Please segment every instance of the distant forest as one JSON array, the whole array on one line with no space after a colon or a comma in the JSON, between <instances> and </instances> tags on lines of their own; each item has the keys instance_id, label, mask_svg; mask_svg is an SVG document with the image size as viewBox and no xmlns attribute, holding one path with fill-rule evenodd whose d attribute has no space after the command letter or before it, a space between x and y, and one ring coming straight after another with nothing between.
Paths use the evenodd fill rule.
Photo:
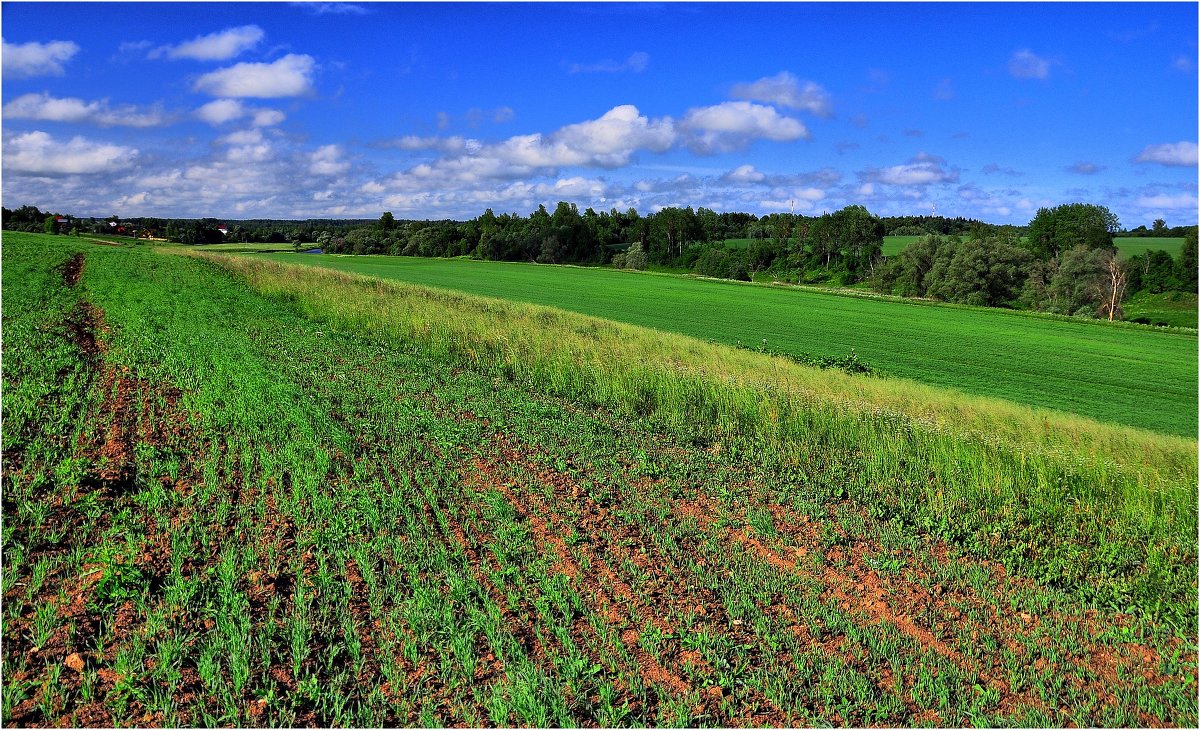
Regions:
<instances>
[{"instance_id":1,"label":"distant forest","mask_svg":"<svg viewBox=\"0 0 1200 730\"><path fill-rule=\"evenodd\" d=\"M720 213L704 208L667 208L643 216L635 210L598 212L561 201L551 212L543 206L526 216L491 211L466 221L399 220L385 212L379 219L302 221L136 218L83 218L41 211L32 205L3 211L3 229L76 235L101 234L165 240L185 244L245 243L290 244L296 251L319 250L325 253L444 257L467 256L487 260L612 266L629 269L657 268L741 281L765 275L782 282L865 286L883 293L986 306L999 306L1114 319L1122 318L1121 301L1140 291L1196 291L1196 227L1169 227L1160 219L1151 226L1122 231L1116 217L1104 207L1079 203L1040 210L1027 226L995 225L963 217L907 216L879 217L856 205L823 215ZM1116 236L1185 238L1178 258L1156 249L1122 261L1112 243ZM884 236L915 236L914 242L892 257L882 255Z\"/></svg>"}]
</instances>

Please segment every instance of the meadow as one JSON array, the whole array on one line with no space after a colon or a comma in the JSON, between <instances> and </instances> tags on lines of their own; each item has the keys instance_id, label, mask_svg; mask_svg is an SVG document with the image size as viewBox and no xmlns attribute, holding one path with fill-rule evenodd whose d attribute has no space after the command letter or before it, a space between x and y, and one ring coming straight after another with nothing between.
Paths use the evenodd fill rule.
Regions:
<instances>
[{"instance_id":1,"label":"meadow","mask_svg":"<svg viewBox=\"0 0 1200 730\"><path fill-rule=\"evenodd\" d=\"M1197 431L1197 337L1195 331L1174 331L956 306L774 286L760 286L673 276L586 268L404 257L279 256L274 259L541 305L715 341L796 354L843 357L852 352L869 365L892 376L1168 433L1194 436Z\"/></svg>"},{"instance_id":2,"label":"meadow","mask_svg":"<svg viewBox=\"0 0 1200 730\"><path fill-rule=\"evenodd\" d=\"M28 234L3 236L4 331L3 720L5 725L443 726L842 725L1196 725L1196 448L1194 440L1144 432L910 383L809 368L762 354L551 309L237 256L172 254L167 247L110 247Z\"/></svg>"}]
</instances>

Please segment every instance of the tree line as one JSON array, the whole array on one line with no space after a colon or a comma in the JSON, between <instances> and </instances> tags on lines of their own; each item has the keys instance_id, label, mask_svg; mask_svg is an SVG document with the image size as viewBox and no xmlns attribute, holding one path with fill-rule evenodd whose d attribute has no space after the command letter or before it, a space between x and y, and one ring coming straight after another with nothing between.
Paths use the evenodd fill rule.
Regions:
<instances>
[{"instance_id":1,"label":"tree line","mask_svg":"<svg viewBox=\"0 0 1200 730\"><path fill-rule=\"evenodd\" d=\"M922 237L878 268L870 283L878 292L974 305L1008 307L1063 314L1120 319L1123 299L1139 292L1197 291L1197 228L1184 228L1184 240L1178 259L1160 249L1122 260L1113 240L1118 229L1117 217L1101 205L1072 204L1040 209L1022 238L1008 234L957 237L934 235Z\"/></svg>"},{"instance_id":2,"label":"tree line","mask_svg":"<svg viewBox=\"0 0 1200 730\"><path fill-rule=\"evenodd\" d=\"M245 220L226 224L217 219L81 218L44 213L32 205L2 212L4 229L85 232L162 237L182 244L241 243L290 244L297 250L317 249L329 253L471 258L556 264L608 265L628 269L660 268L719 278L749 280L762 275L781 282L867 286L881 293L976 305L1119 318L1121 300L1140 291L1196 291L1196 226L1169 228L1160 218L1146 231L1153 236L1180 233L1185 241L1178 261L1165 251L1152 251L1122 261L1112 241L1121 230L1116 216L1102 206L1077 203L1041 209L1027 226L996 226L972 219L925 216L878 217L857 204L823 215L719 213L706 208L670 207L643 216L634 209L598 212L560 201L552 211L541 205L528 216L488 211L468 221L398 220L388 211L377 220ZM884 235L921 236L897 255L885 258L881 251Z\"/></svg>"}]
</instances>

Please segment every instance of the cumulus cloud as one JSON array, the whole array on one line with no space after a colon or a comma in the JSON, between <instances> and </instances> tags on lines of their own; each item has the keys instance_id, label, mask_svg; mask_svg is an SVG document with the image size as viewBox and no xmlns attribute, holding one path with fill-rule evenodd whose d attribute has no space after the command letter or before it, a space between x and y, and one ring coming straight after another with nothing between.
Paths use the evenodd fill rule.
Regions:
<instances>
[{"instance_id":1,"label":"cumulus cloud","mask_svg":"<svg viewBox=\"0 0 1200 730\"><path fill-rule=\"evenodd\" d=\"M806 111L820 117L833 117L832 100L827 91L813 81L802 81L785 70L774 76L762 78L750 83L738 83L730 91L732 98L764 102L778 106Z\"/></svg>"},{"instance_id":2,"label":"cumulus cloud","mask_svg":"<svg viewBox=\"0 0 1200 730\"><path fill-rule=\"evenodd\" d=\"M227 60L235 57L257 45L265 36L264 30L255 25L248 25L227 29L198 37L186 42L173 46L163 46L150 52L149 57L153 58L186 59L209 61Z\"/></svg>"},{"instance_id":3,"label":"cumulus cloud","mask_svg":"<svg viewBox=\"0 0 1200 730\"><path fill-rule=\"evenodd\" d=\"M1084 175L1094 175L1106 169L1105 166L1098 165L1094 163L1086 161L1081 161L1065 168L1066 171Z\"/></svg>"},{"instance_id":4,"label":"cumulus cloud","mask_svg":"<svg viewBox=\"0 0 1200 730\"><path fill-rule=\"evenodd\" d=\"M225 145L238 145L240 146L264 144L265 138L261 130L257 129L250 129L248 130L239 130L217 138L215 143Z\"/></svg>"},{"instance_id":5,"label":"cumulus cloud","mask_svg":"<svg viewBox=\"0 0 1200 730\"><path fill-rule=\"evenodd\" d=\"M1173 195L1167 194L1147 195L1139 197L1136 201L1136 205L1143 208L1177 210L1181 209L1195 211L1200 205L1200 201L1195 193L1181 193Z\"/></svg>"},{"instance_id":6,"label":"cumulus cloud","mask_svg":"<svg viewBox=\"0 0 1200 730\"><path fill-rule=\"evenodd\" d=\"M1134 160L1139 163L1154 163L1169 166L1196 166L1198 162L1198 147L1196 142L1180 141L1182 142L1150 145L1143 149Z\"/></svg>"},{"instance_id":7,"label":"cumulus cloud","mask_svg":"<svg viewBox=\"0 0 1200 730\"><path fill-rule=\"evenodd\" d=\"M766 177L765 173L759 171L752 165L748 164L744 164L730 171L721 177L722 181L738 183L758 183L764 181Z\"/></svg>"},{"instance_id":8,"label":"cumulus cloud","mask_svg":"<svg viewBox=\"0 0 1200 730\"><path fill-rule=\"evenodd\" d=\"M250 112L250 117L252 125L259 127L273 126L281 123L285 120L286 116L282 111L271 109L257 109Z\"/></svg>"},{"instance_id":9,"label":"cumulus cloud","mask_svg":"<svg viewBox=\"0 0 1200 730\"><path fill-rule=\"evenodd\" d=\"M869 169L859 174L865 181L897 186L912 186L916 187L939 183L956 182L958 178L958 171L947 168L945 159L922 152L904 164L889 167Z\"/></svg>"},{"instance_id":10,"label":"cumulus cloud","mask_svg":"<svg viewBox=\"0 0 1200 730\"><path fill-rule=\"evenodd\" d=\"M309 171L314 175L323 176L331 176L343 174L350 168L350 163L342 158L342 150L340 146L335 144L321 146L310 155Z\"/></svg>"},{"instance_id":11,"label":"cumulus cloud","mask_svg":"<svg viewBox=\"0 0 1200 730\"><path fill-rule=\"evenodd\" d=\"M202 120L214 125L219 125L239 119L246 114L246 108L240 100L234 99L217 99L202 106L196 110L195 115Z\"/></svg>"},{"instance_id":12,"label":"cumulus cloud","mask_svg":"<svg viewBox=\"0 0 1200 730\"><path fill-rule=\"evenodd\" d=\"M1009 60L1008 69L1012 76L1022 79L1045 79L1049 76L1050 68L1050 61L1038 56L1028 49L1019 49L1013 53Z\"/></svg>"},{"instance_id":13,"label":"cumulus cloud","mask_svg":"<svg viewBox=\"0 0 1200 730\"><path fill-rule=\"evenodd\" d=\"M194 112L195 116L204 121L215 126L219 126L234 121L249 117L253 126L258 127L273 126L282 122L285 118L284 113L278 110L247 107L240 99L217 99L200 107Z\"/></svg>"},{"instance_id":14,"label":"cumulus cloud","mask_svg":"<svg viewBox=\"0 0 1200 730\"><path fill-rule=\"evenodd\" d=\"M57 140L47 133L40 131L33 131L6 138L3 145L3 167L6 172L48 176L61 175L88 174L112 171L126 166L139 152L133 148L91 141L77 136L66 142Z\"/></svg>"},{"instance_id":15,"label":"cumulus cloud","mask_svg":"<svg viewBox=\"0 0 1200 730\"><path fill-rule=\"evenodd\" d=\"M242 97L273 98L300 96L310 92L315 65L314 59L309 55L290 54L270 63L252 63L246 62L205 74L196 80L193 86L194 90L218 97Z\"/></svg>"},{"instance_id":16,"label":"cumulus cloud","mask_svg":"<svg viewBox=\"0 0 1200 730\"><path fill-rule=\"evenodd\" d=\"M613 108L599 118L565 126L549 134L537 133L513 136L497 143L485 144L456 137L445 138L408 136L384 144L403 149L417 150L432 149L442 151L452 156L415 166L396 178L397 185L426 186L436 181L474 182L489 179L515 179L541 171L552 171L561 167L580 166L615 168L629 164L634 154L640 150L664 152L674 144L676 137L672 119L650 120L631 104Z\"/></svg>"},{"instance_id":17,"label":"cumulus cloud","mask_svg":"<svg viewBox=\"0 0 1200 730\"><path fill-rule=\"evenodd\" d=\"M804 124L793 118L782 115L773 107L742 101L732 101L712 106L693 108L688 111L678 125L678 129L686 135L686 143L689 149L698 154L715 154L743 149L758 139L786 142L809 138L810 134Z\"/></svg>"},{"instance_id":18,"label":"cumulus cloud","mask_svg":"<svg viewBox=\"0 0 1200 730\"><path fill-rule=\"evenodd\" d=\"M162 126L170 122L167 116L159 107L143 110L131 105L111 107L107 99L89 102L73 97L57 98L44 93L40 94L25 94L4 105L3 112L8 118L77 123L90 123L102 126L127 126L141 128Z\"/></svg>"},{"instance_id":19,"label":"cumulus cloud","mask_svg":"<svg viewBox=\"0 0 1200 730\"><path fill-rule=\"evenodd\" d=\"M75 43L70 41L51 41L46 43L30 42L22 44L13 44L0 39L3 76L14 78L24 78L45 75L63 75L65 71L64 66L81 48Z\"/></svg>"},{"instance_id":20,"label":"cumulus cloud","mask_svg":"<svg viewBox=\"0 0 1200 730\"><path fill-rule=\"evenodd\" d=\"M623 61L619 61L608 59L595 63L588 64L572 63L567 66L568 72L572 74L581 73L609 73L630 72L639 73L645 70L649 61L649 55L641 50L633 53Z\"/></svg>"}]
</instances>

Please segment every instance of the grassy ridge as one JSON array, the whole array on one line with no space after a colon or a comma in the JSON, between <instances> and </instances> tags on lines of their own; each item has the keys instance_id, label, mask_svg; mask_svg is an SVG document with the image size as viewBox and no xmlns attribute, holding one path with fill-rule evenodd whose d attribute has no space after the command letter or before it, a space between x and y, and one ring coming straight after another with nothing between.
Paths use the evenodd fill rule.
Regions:
<instances>
[{"instance_id":1,"label":"grassy ridge","mask_svg":"<svg viewBox=\"0 0 1200 730\"><path fill-rule=\"evenodd\" d=\"M295 302L312 316L337 325L415 341L437 353L561 395L656 416L665 426L706 443L732 438L751 448L781 449L792 455L842 449L859 454L857 500L884 506L958 543L979 531L1004 531L1006 563L1050 583L1085 574L1112 572L1083 589L1105 602L1145 591L1181 590L1179 552L1194 554L1196 447L1191 441L900 381L856 377L797 365L696 340L542 308L241 257L218 257L210 259L246 277L257 290ZM1151 577L1098 546L1126 544L1133 534L1148 545L1152 564L1175 566Z\"/></svg>"},{"instance_id":2,"label":"grassy ridge","mask_svg":"<svg viewBox=\"0 0 1200 730\"><path fill-rule=\"evenodd\" d=\"M748 353L569 314L222 256L207 261L30 236L4 236L4 724L11 725L453 726L1056 725L1195 725L1195 509L1169 483L1194 479L1194 445L1047 414L1042 422L979 399L939 401L935 390L813 371ZM1118 471L1164 491L1167 504L1132 507ZM1019 490L988 482L1005 459Z\"/></svg>"},{"instance_id":3,"label":"grassy ridge","mask_svg":"<svg viewBox=\"0 0 1200 730\"><path fill-rule=\"evenodd\" d=\"M299 259L283 254L275 259L548 306L730 344L758 345L763 339L771 350L839 358L853 351L864 361L888 374L969 392L1180 435L1197 434L1197 338L1195 334L1030 316L1021 313L839 295L809 291L582 268L399 257L319 257Z\"/></svg>"}]
</instances>

